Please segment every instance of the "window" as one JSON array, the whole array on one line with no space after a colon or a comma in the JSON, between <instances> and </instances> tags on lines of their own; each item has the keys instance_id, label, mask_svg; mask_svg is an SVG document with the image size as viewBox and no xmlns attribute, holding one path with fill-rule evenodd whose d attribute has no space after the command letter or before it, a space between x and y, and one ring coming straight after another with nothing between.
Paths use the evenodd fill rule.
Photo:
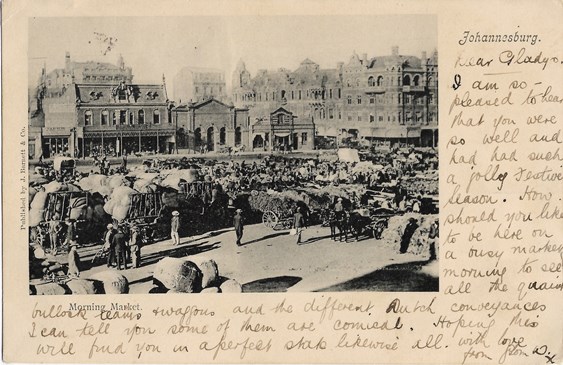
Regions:
<instances>
[{"instance_id":1,"label":"window","mask_svg":"<svg viewBox=\"0 0 563 365\"><path fill-rule=\"evenodd\" d=\"M138 113L138 123L140 124L144 124L144 110L139 110Z\"/></svg>"},{"instance_id":2,"label":"window","mask_svg":"<svg viewBox=\"0 0 563 365\"><path fill-rule=\"evenodd\" d=\"M370 123L373 123L375 120L375 116L372 114L371 113L369 119Z\"/></svg>"},{"instance_id":3,"label":"window","mask_svg":"<svg viewBox=\"0 0 563 365\"><path fill-rule=\"evenodd\" d=\"M108 125L108 123L109 115L107 110L103 110L101 114L101 125Z\"/></svg>"},{"instance_id":4,"label":"window","mask_svg":"<svg viewBox=\"0 0 563 365\"><path fill-rule=\"evenodd\" d=\"M329 98L332 99L333 97L333 93L332 89L329 89Z\"/></svg>"},{"instance_id":5,"label":"window","mask_svg":"<svg viewBox=\"0 0 563 365\"><path fill-rule=\"evenodd\" d=\"M378 116L378 121L381 122L383 122L383 116L381 115Z\"/></svg>"},{"instance_id":6,"label":"window","mask_svg":"<svg viewBox=\"0 0 563 365\"><path fill-rule=\"evenodd\" d=\"M362 103L362 99L361 95L358 95L357 98L357 104L361 104Z\"/></svg>"},{"instance_id":7,"label":"window","mask_svg":"<svg viewBox=\"0 0 563 365\"><path fill-rule=\"evenodd\" d=\"M196 94L199 93L199 88L197 85L195 88L195 92Z\"/></svg>"},{"instance_id":8,"label":"window","mask_svg":"<svg viewBox=\"0 0 563 365\"><path fill-rule=\"evenodd\" d=\"M338 110L338 119L342 119L342 115L340 110Z\"/></svg>"},{"instance_id":9,"label":"window","mask_svg":"<svg viewBox=\"0 0 563 365\"><path fill-rule=\"evenodd\" d=\"M409 75L405 75L403 78L403 85L408 86L409 86L411 81L409 80L411 80Z\"/></svg>"},{"instance_id":10,"label":"window","mask_svg":"<svg viewBox=\"0 0 563 365\"><path fill-rule=\"evenodd\" d=\"M341 99L341 90L339 87L338 92L338 99Z\"/></svg>"},{"instance_id":11,"label":"window","mask_svg":"<svg viewBox=\"0 0 563 365\"><path fill-rule=\"evenodd\" d=\"M112 114L112 125L116 125L117 123L118 115L119 111L114 111Z\"/></svg>"},{"instance_id":12,"label":"window","mask_svg":"<svg viewBox=\"0 0 563 365\"><path fill-rule=\"evenodd\" d=\"M302 92L300 89L298 92L298 99L301 100L302 96Z\"/></svg>"},{"instance_id":13,"label":"window","mask_svg":"<svg viewBox=\"0 0 563 365\"><path fill-rule=\"evenodd\" d=\"M84 125L87 126L92 125L92 112L91 110L87 110L86 112L85 110L84 121Z\"/></svg>"},{"instance_id":14,"label":"window","mask_svg":"<svg viewBox=\"0 0 563 365\"><path fill-rule=\"evenodd\" d=\"M130 113L129 114L129 124L133 125L134 123L134 113L132 112Z\"/></svg>"},{"instance_id":15,"label":"window","mask_svg":"<svg viewBox=\"0 0 563 365\"><path fill-rule=\"evenodd\" d=\"M370 104L375 104L375 98L374 97L370 97Z\"/></svg>"},{"instance_id":16,"label":"window","mask_svg":"<svg viewBox=\"0 0 563 365\"><path fill-rule=\"evenodd\" d=\"M357 121L360 122L362 121L362 116L360 115L357 116Z\"/></svg>"},{"instance_id":17,"label":"window","mask_svg":"<svg viewBox=\"0 0 563 365\"><path fill-rule=\"evenodd\" d=\"M160 124L160 114L159 110L154 110L153 113L153 124Z\"/></svg>"},{"instance_id":18,"label":"window","mask_svg":"<svg viewBox=\"0 0 563 365\"><path fill-rule=\"evenodd\" d=\"M352 104L352 97L349 95L348 94L347 100L347 104L350 105Z\"/></svg>"},{"instance_id":19,"label":"window","mask_svg":"<svg viewBox=\"0 0 563 365\"><path fill-rule=\"evenodd\" d=\"M376 82L374 77L372 76L371 75L368 79L368 86L371 87L376 86Z\"/></svg>"},{"instance_id":20,"label":"window","mask_svg":"<svg viewBox=\"0 0 563 365\"><path fill-rule=\"evenodd\" d=\"M420 80L420 79L419 75L415 75L413 79L413 85L415 86L419 86Z\"/></svg>"},{"instance_id":21,"label":"window","mask_svg":"<svg viewBox=\"0 0 563 365\"><path fill-rule=\"evenodd\" d=\"M377 81L377 86L383 86L383 76L378 76Z\"/></svg>"},{"instance_id":22,"label":"window","mask_svg":"<svg viewBox=\"0 0 563 365\"><path fill-rule=\"evenodd\" d=\"M304 145L307 143L307 133L305 132L303 132L301 138L301 144Z\"/></svg>"},{"instance_id":23,"label":"window","mask_svg":"<svg viewBox=\"0 0 563 365\"><path fill-rule=\"evenodd\" d=\"M329 119L333 119L334 117L333 109L329 108L328 111L329 115Z\"/></svg>"},{"instance_id":24,"label":"window","mask_svg":"<svg viewBox=\"0 0 563 365\"><path fill-rule=\"evenodd\" d=\"M349 120L347 121L352 121L352 115L349 114L347 119Z\"/></svg>"},{"instance_id":25,"label":"window","mask_svg":"<svg viewBox=\"0 0 563 365\"><path fill-rule=\"evenodd\" d=\"M291 100L294 100L294 92L292 89L291 94Z\"/></svg>"},{"instance_id":26,"label":"window","mask_svg":"<svg viewBox=\"0 0 563 365\"><path fill-rule=\"evenodd\" d=\"M127 111L125 110L120 110L119 113L119 124L124 125L122 124L126 124L127 120Z\"/></svg>"},{"instance_id":27,"label":"window","mask_svg":"<svg viewBox=\"0 0 563 365\"><path fill-rule=\"evenodd\" d=\"M356 79L356 86L359 87L360 86L360 82L359 79Z\"/></svg>"}]
</instances>

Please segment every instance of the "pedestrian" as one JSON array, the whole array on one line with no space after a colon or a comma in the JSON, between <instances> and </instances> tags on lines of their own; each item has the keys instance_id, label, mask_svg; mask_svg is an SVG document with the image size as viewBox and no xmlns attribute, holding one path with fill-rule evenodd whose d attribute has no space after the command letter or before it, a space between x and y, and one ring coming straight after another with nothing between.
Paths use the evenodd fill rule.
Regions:
<instances>
[{"instance_id":1,"label":"pedestrian","mask_svg":"<svg viewBox=\"0 0 563 365\"><path fill-rule=\"evenodd\" d=\"M304 218L300 208L297 208L295 213L294 216L293 228L295 229L295 235L297 236L297 240L296 243L299 244L301 243L301 237L303 228L305 224Z\"/></svg>"},{"instance_id":2,"label":"pedestrian","mask_svg":"<svg viewBox=\"0 0 563 365\"><path fill-rule=\"evenodd\" d=\"M68 256L68 273L69 277L73 277L77 278L80 276L80 272L81 264L80 257L77 251L77 246L79 245L75 242L70 245L70 250Z\"/></svg>"},{"instance_id":3,"label":"pedestrian","mask_svg":"<svg viewBox=\"0 0 563 365\"><path fill-rule=\"evenodd\" d=\"M436 218L430 227L429 234L428 239L429 237L429 252L430 256L429 261L431 261L436 260L437 256L436 255L436 244L439 239L439 220L440 219Z\"/></svg>"},{"instance_id":4,"label":"pedestrian","mask_svg":"<svg viewBox=\"0 0 563 365\"><path fill-rule=\"evenodd\" d=\"M417 221L415 218L411 217L409 220L408 224L406 225L405 229L401 238L400 253L402 254L406 253L410 243L410 241L414 233L419 226L418 227Z\"/></svg>"},{"instance_id":5,"label":"pedestrian","mask_svg":"<svg viewBox=\"0 0 563 365\"><path fill-rule=\"evenodd\" d=\"M63 245L69 245L69 247L72 243L76 243L76 229L74 224L70 218L66 218L65 223L67 225L66 236L65 240Z\"/></svg>"},{"instance_id":6,"label":"pedestrian","mask_svg":"<svg viewBox=\"0 0 563 365\"><path fill-rule=\"evenodd\" d=\"M107 229L104 235L104 243L102 249L105 252L107 252L107 267L112 267L115 261L116 261L115 252L115 248L113 242L113 236L114 236L116 232L114 228L113 224L108 224Z\"/></svg>"},{"instance_id":7,"label":"pedestrian","mask_svg":"<svg viewBox=\"0 0 563 365\"><path fill-rule=\"evenodd\" d=\"M172 213L171 226L171 231L172 245L176 246L180 244L180 240L178 232L180 223L179 212L177 211L173 211Z\"/></svg>"},{"instance_id":8,"label":"pedestrian","mask_svg":"<svg viewBox=\"0 0 563 365\"><path fill-rule=\"evenodd\" d=\"M49 236L51 252L54 255L58 254L57 253L58 246L59 242L59 235L62 228L59 219L59 215L55 214L52 219L49 223Z\"/></svg>"},{"instance_id":9,"label":"pedestrian","mask_svg":"<svg viewBox=\"0 0 563 365\"><path fill-rule=\"evenodd\" d=\"M119 227L112 240L115 252L116 259L117 263L117 269L122 271L122 263L125 270L127 268L127 264L125 255L126 245L126 238L122 227Z\"/></svg>"},{"instance_id":10,"label":"pedestrian","mask_svg":"<svg viewBox=\"0 0 563 365\"><path fill-rule=\"evenodd\" d=\"M140 267L141 258L141 254L142 238L139 229L135 224L131 228L130 243L130 247L132 262L132 268L136 268Z\"/></svg>"},{"instance_id":11,"label":"pedestrian","mask_svg":"<svg viewBox=\"0 0 563 365\"><path fill-rule=\"evenodd\" d=\"M236 242L237 246L241 246L241 240L243 236L243 226L244 224L242 215L242 209L236 209L235 214L233 220L233 225L235 230L236 236Z\"/></svg>"}]
</instances>

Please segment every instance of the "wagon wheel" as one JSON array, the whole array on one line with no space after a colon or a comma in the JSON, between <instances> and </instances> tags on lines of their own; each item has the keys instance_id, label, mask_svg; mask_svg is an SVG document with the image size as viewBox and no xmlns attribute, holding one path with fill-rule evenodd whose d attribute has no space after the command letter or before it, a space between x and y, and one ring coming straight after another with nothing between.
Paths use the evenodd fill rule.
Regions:
<instances>
[{"instance_id":1,"label":"wagon wheel","mask_svg":"<svg viewBox=\"0 0 563 365\"><path fill-rule=\"evenodd\" d=\"M279 218L277 214L275 212L271 211L267 211L263 213L263 215L262 220L265 226L274 229L278 223Z\"/></svg>"}]
</instances>

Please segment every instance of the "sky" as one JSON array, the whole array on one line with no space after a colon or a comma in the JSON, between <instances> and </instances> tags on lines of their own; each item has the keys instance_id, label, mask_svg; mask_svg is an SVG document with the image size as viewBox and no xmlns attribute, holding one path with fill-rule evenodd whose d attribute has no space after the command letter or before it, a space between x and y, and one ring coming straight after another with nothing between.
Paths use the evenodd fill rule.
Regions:
<instances>
[{"instance_id":1,"label":"sky","mask_svg":"<svg viewBox=\"0 0 563 365\"><path fill-rule=\"evenodd\" d=\"M119 54L123 56L126 66L132 67L134 76L133 83L161 83L163 73L166 78L168 94L173 99L173 78L181 68L186 66L218 68L224 71L228 89L230 88L232 73L241 58L253 77L258 69L277 69L282 67L294 70L306 57L319 64L321 68L335 68L338 61L347 63L354 51L359 55L367 52L368 58L391 54L391 46L398 45L400 54L420 56L422 50L431 53L437 46L437 20L435 15L403 15L371 16L298 16L174 17L91 17L31 18L29 22L29 86L34 85L40 74L42 66L46 64L47 72L64 66L65 52L69 51L73 61L96 61L116 64Z\"/></svg>"}]
</instances>

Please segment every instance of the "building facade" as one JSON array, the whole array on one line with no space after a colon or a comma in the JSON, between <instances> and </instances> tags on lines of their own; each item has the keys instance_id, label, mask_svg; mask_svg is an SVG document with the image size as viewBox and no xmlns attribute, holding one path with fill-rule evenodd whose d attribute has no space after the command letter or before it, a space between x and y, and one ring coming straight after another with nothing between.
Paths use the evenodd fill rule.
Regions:
<instances>
[{"instance_id":1,"label":"building facade","mask_svg":"<svg viewBox=\"0 0 563 365\"><path fill-rule=\"evenodd\" d=\"M252 151L285 151L308 150L314 149L314 144L315 126L311 118L307 118L304 120L300 120L289 111L281 107L274 111L266 118L259 119L251 127Z\"/></svg>"},{"instance_id":2,"label":"building facade","mask_svg":"<svg viewBox=\"0 0 563 365\"><path fill-rule=\"evenodd\" d=\"M185 67L178 72L174 78L174 99L180 103L198 103L212 98L222 102L227 102L227 93L224 72L220 70L209 68Z\"/></svg>"},{"instance_id":3,"label":"building facade","mask_svg":"<svg viewBox=\"0 0 563 365\"><path fill-rule=\"evenodd\" d=\"M243 108L237 108L212 98L198 103L182 104L176 107L172 111L172 116L177 132L178 148L183 152L194 151L199 152L203 149L206 151L220 151L225 148L230 147L238 147L245 146L246 149L250 144L249 133L249 123L248 110Z\"/></svg>"},{"instance_id":4,"label":"building facade","mask_svg":"<svg viewBox=\"0 0 563 365\"><path fill-rule=\"evenodd\" d=\"M438 68L436 50L429 58L424 51L420 57L400 55L398 47L393 47L391 55L368 58L365 53L361 57L354 53L347 64L339 63L335 69L321 69L319 65L308 59L304 60L295 71L282 68L275 71L260 70L253 78L246 68L243 62L239 62L233 74L232 100L236 106L248 108L252 121L264 119L281 106L301 120L311 119L316 127L316 134L341 139L348 137L375 141L404 142L425 146L437 146L438 128Z\"/></svg>"},{"instance_id":5,"label":"building facade","mask_svg":"<svg viewBox=\"0 0 563 365\"><path fill-rule=\"evenodd\" d=\"M161 84L132 84L133 75L131 67L126 67L121 55L116 65L91 61L77 62L71 60L68 51L65 57L65 67L48 72L44 69L36 90L30 89L29 108L29 158L48 158L59 155L74 156L92 156L102 154L118 156L127 153L154 152L167 152L175 149L175 130L171 123L170 112L172 106L168 99L164 77Z\"/></svg>"}]
</instances>

